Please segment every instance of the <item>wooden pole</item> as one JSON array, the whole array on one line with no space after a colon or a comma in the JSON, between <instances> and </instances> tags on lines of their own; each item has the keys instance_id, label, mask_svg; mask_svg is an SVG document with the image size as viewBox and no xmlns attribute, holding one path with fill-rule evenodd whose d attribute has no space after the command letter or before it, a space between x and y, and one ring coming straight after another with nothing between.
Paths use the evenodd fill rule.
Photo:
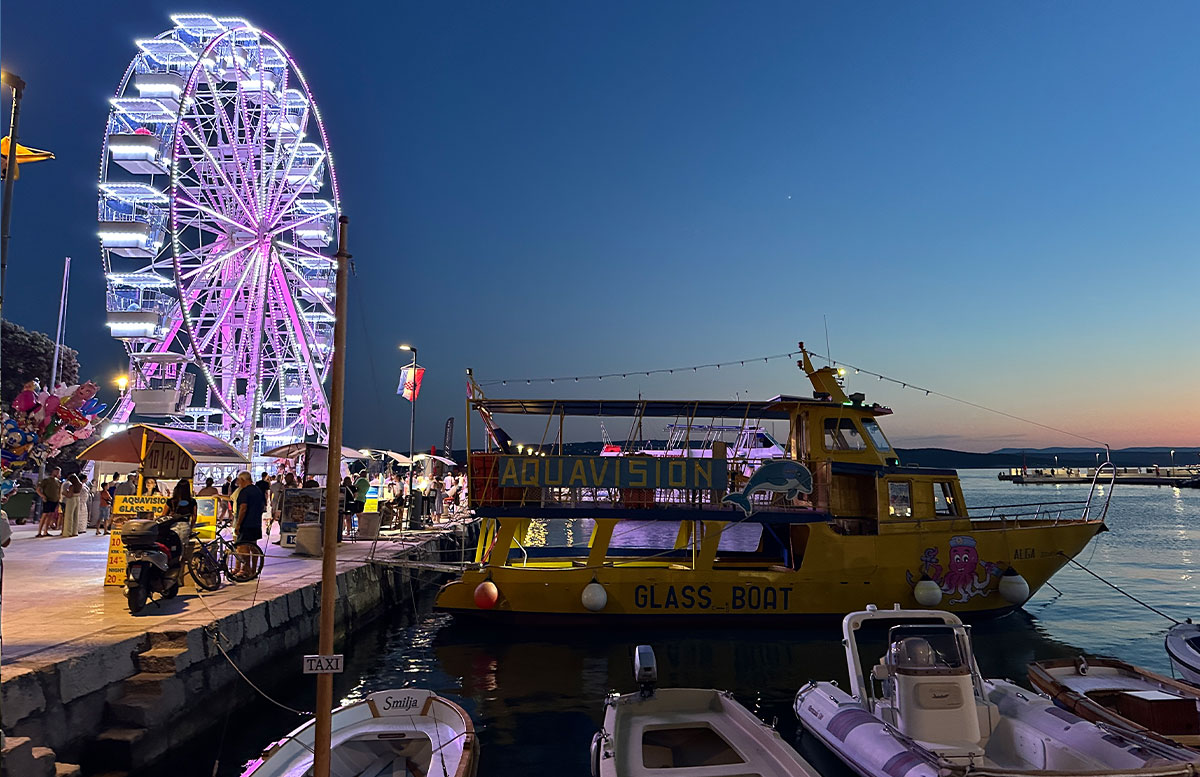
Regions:
<instances>
[{"instance_id":1,"label":"wooden pole","mask_svg":"<svg viewBox=\"0 0 1200 777\"><path fill-rule=\"evenodd\" d=\"M341 519L339 507L340 499L340 473L343 421L348 269L351 255L346 251L348 217L340 216L339 223L334 338L327 465L325 520L322 545L322 576L319 630L319 655L332 656L334 649L334 614L336 591L337 522ZM331 722L333 703L333 674L317 674L314 766L312 774L316 777L330 777Z\"/></svg>"}]
</instances>

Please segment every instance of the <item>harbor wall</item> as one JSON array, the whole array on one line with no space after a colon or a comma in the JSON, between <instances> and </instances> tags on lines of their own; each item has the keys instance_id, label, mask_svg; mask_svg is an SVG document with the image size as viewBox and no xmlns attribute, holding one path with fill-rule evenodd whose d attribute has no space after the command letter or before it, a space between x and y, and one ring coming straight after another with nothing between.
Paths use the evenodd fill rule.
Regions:
<instances>
[{"instance_id":1,"label":"harbor wall","mask_svg":"<svg viewBox=\"0 0 1200 777\"><path fill-rule=\"evenodd\" d=\"M142 635L95 647L79 655L33 667L7 666L0 694L5 729L13 738L27 738L35 750L49 748L59 762L59 773L66 773L63 764L79 764L82 775L144 771L204 732L227 721L225 717L252 698L255 691L237 674L239 669L253 679L257 674L287 672L301 678L300 666L282 668L274 658L293 655L297 648L315 639L319 625L320 585L319 581L246 606L216 609L209 624L185 630L154 629L152 615L146 618L148 630ZM339 640L385 615L399 612L445 581L449 575L365 562L339 572L335 620ZM433 537L395 554L380 545L380 559L438 560L457 553L474 538L474 526ZM17 767L16 759L4 765L4 777L42 777L44 757L35 769ZM54 775L53 760L45 774Z\"/></svg>"}]
</instances>

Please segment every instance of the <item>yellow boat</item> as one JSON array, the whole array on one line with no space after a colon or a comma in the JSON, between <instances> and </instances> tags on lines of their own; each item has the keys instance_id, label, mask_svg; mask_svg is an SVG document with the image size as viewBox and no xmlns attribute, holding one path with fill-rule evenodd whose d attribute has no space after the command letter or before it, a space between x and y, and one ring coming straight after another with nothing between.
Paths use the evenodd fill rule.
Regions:
<instances>
[{"instance_id":1,"label":"yellow boat","mask_svg":"<svg viewBox=\"0 0 1200 777\"><path fill-rule=\"evenodd\" d=\"M456 615L527 622L561 617L652 618L656 624L725 618L738 623L764 619L779 623L805 616L839 617L872 604L945 609L960 614L999 614L1020 606L1103 529L1111 491L1094 481L1087 500L976 509L968 514L956 471L902 465L876 420L892 411L843 390L841 374L830 366L815 370L802 344L800 366L813 384L813 397L779 396L767 401L537 400L485 398L474 384L468 402L468 442L472 411L478 412L487 426L487 450L468 456L470 505L482 519L474 563L439 592L435 606ZM620 456L562 456L566 416L629 417L638 429L644 419L740 419L743 425L787 421L786 458L765 461L719 443L699 448L690 442L669 453L631 450ZM546 430L558 418L557 455L517 449L495 420L505 414L544 416Z\"/></svg>"}]
</instances>

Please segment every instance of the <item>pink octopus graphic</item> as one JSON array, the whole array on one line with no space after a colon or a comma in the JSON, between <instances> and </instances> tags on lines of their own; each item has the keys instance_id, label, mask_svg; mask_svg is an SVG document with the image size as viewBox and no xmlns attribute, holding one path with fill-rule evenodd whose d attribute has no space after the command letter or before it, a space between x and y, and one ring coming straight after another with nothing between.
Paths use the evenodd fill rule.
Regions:
<instances>
[{"instance_id":1,"label":"pink octopus graphic","mask_svg":"<svg viewBox=\"0 0 1200 777\"><path fill-rule=\"evenodd\" d=\"M949 557L948 568L944 571L939 561L937 548L926 548L921 559L921 573L938 583L944 594L956 596L949 600L949 604L960 604L975 596L991 594L991 578L1000 576L1001 570L994 562L980 562L977 551L975 538L963 535L952 537L949 544ZM912 574L907 573L910 585L916 584Z\"/></svg>"}]
</instances>

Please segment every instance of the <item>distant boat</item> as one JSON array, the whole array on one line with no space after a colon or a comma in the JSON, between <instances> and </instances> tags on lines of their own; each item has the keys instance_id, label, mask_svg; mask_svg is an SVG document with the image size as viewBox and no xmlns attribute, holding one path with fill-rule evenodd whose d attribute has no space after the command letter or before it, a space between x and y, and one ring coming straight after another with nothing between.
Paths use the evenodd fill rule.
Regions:
<instances>
[{"instance_id":1,"label":"distant boat","mask_svg":"<svg viewBox=\"0 0 1200 777\"><path fill-rule=\"evenodd\" d=\"M330 757L330 777L386 777L420 775L443 777L473 777L476 772L479 752L471 718L460 706L427 690L404 689L374 692L362 700L333 711ZM311 719L263 751L262 757L248 764L241 777L302 777L312 774L315 720Z\"/></svg>"},{"instance_id":2,"label":"distant boat","mask_svg":"<svg viewBox=\"0 0 1200 777\"><path fill-rule=\"evenodd\" d=\"M1112 658L1081 657L1032 662L1028 671L1030 682L1036 689L1049 696L1057 705L1093 722L1110 724L1121 728L1165 737L1175 742L1193 747L1200 744L1200 689Z\"/></svg>"},{"instance_id":3,"label":"distant boat","mask_svg":"<svg viewBox=\"0 0 1200 777\"><path fill-rule=\"evenodd\" d=\"M793 705L802 725L862 777L965 777L972 775L1091 777L1098 775L1191 777L1200 766L1200 753L1131 730L1092 723L1009 681L983 678L975 660L969 632L954 614L932 610L868 610L847 615L843 622L850 688L844 689L831 682L812 682L798 691ZM860 649L860 629L867 643L885 629L887 648L879 663Z\"/></svg>"},{"instance_id":4,"label":"distant boat","mask_svg":"<svg viewBox=\"0 0 1200 777\"><path fill-rule=\"evenodd\" d=\"M684 688L656 689L657 673L653 650L648 646L639 646L635 652L635 676L641 691L624 695L612 694L605 701L604 727L594 736L591 749L591 777L627 777L647 775L736 775L740 777L819 777L819 773L772 729L735 701L729 693L717 690Z\"/></svg>"}]
</instances>

